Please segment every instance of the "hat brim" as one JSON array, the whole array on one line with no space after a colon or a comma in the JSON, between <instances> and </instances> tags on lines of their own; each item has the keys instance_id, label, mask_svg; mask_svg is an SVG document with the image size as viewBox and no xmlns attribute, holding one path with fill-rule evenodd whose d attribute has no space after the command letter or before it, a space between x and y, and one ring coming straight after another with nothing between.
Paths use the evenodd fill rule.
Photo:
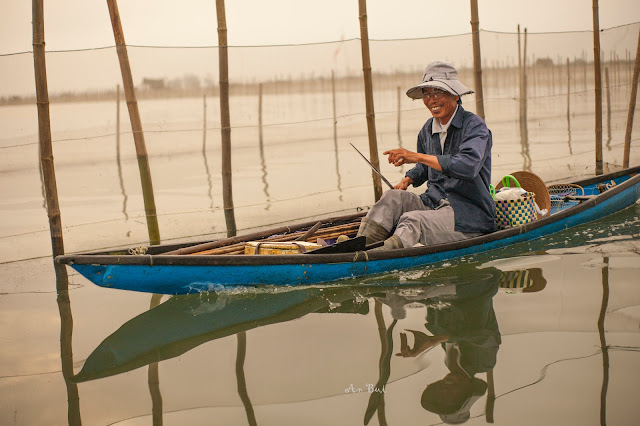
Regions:
<instances>
[{"instance_id":1,"label":"hat brim","mask_svg":"<svg viewBox=\"0 0 640 426\"><path fill-rule=\"evenodd\" d=\"M434 80L421 83L407 90L406 95L413 99L423 99L423 94L422 89L426 87L438 88L446 91L455 96L460 96L473 93L475 92L457 80L448 80L444 81Z\"/></svg>"}]
</instances>

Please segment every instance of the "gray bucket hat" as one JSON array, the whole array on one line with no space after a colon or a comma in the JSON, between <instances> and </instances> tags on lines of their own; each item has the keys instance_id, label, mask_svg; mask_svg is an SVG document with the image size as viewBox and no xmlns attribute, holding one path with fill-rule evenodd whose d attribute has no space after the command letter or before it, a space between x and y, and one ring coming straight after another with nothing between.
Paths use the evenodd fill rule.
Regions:
<instances>
[{"instance_id":1,"label":"gray bucket hat","mask_svg":"<svg viewBox=\"0 0 640 426\"><path fill-rule=\"evenodd\" d=\"M406 92L407 96L413 99L423 99L423 87L429 87L438 88L446 91L456 96L460 96L473 93L475 92L464 85L458 80L457 71L453 65L449 63L440 61L434 61L426 66L421 83L411 88Z\"/></svg>"}]
</instances>

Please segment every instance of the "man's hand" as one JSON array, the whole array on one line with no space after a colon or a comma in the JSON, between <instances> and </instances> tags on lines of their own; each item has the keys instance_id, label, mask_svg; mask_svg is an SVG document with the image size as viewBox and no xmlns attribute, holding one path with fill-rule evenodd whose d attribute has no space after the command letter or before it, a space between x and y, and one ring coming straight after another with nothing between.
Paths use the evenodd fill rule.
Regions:
<instances>
[{"instance_id":1,"label":"man's hand","mask_svg":"<svg viewBox=\"0 0 640 426\"><path fill-rule=\"evenodd\" d=\"M398 166L409 163L417 163L419 160L419 154L414 152L409 151L403 148L398 148L383 152L383 155L388 155L388 162L392 164L397 167Z\"/></svg>"},{"instance_id":2,"label":"man's hand","mask_svg":"<svg viewBox=\"0 0 640 426\"><path fill-rule=\"evenodd\" d=\"M398 148L383 152L383 155L388 155L388 162L397 167L406 164L420 163L439 171L443 170L436 156L409 151L403 148Z\"/></svg>"},{"instance_id":3,"label":"man's hand","mask_svg":"<svg viewBox=\"0 0 640 426\"><path fill-rule=\"evenodd\" d=\"M409 186L409 185L413 183L413 182L412 178L408 177L403 178L399 183L394 186L395 189L406 190Z\"/></svg>"},{"instance_id":4,"label":"man's hand","mask_svg":"<svg viewBox=\"0 0 640 426\"><path fill-rule=\"evenodd\" d=\"M397 356L408 357L415 357L427 350L439 344L449 340L449 336L445 335L441 336L430 336L419 331L406 329L414 335L414 344L413 348L409 347L406 333L400 333L401 347L400 352L396 354Z\"/></svg>"}]
</instances>

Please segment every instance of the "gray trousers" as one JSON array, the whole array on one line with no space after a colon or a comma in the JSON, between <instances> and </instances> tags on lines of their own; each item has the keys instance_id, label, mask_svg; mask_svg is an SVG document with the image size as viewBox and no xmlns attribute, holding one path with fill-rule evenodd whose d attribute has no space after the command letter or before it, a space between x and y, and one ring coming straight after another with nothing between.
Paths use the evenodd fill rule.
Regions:
<instances>
[{"instance_id":1,"label":"gray trousers","mask_svg":"<svg viewBox=\"0 0 640 426\"><path fill-rule=\"evenodd\" d=\"M424 245L432 245L461 240L481 235L481 233L464 233L455 231L455 217L453 208L449 205L434 209L425 206L420 197L414 193L401 190L389 190L383 194L380 200L373 205L366 217L381 225L390 233L395 228L394 235L398 236L405 248L412 247L418 242Z\"/></svg>"}]
</instances>

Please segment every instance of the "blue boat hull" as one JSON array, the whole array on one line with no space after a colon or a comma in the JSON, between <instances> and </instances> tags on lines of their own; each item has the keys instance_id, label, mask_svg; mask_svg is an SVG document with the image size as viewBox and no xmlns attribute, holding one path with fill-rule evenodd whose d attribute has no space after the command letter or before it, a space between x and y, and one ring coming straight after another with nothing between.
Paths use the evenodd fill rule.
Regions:
<instances>
[{"instance_id":1,"label":"blue boat hull","mask_svg":"<svg viewBox=\"0 0 640 426\"><path fill-rule=\"evenodd\" d=\"M375 252L360 252L341 255L227 256L128 256L145 258L144 264L130 262L129 258L123 256L108 262L102 257L96 257L95 262L88 261L80 262L69 256L60 263L68 263L81 274L97 285L103 287L163 294L184 294L216 290L228 286L281 285L310 285L365 276L432 264L502 248L515 244L527 242L605 217L632 205L640 198L640 175L628 176L619 179L618 186L582 204L524 226L457 243L433 247L402 249L393 253ZM595 184L589 188L595 191Z\"/></svg>"}]
</instances>

